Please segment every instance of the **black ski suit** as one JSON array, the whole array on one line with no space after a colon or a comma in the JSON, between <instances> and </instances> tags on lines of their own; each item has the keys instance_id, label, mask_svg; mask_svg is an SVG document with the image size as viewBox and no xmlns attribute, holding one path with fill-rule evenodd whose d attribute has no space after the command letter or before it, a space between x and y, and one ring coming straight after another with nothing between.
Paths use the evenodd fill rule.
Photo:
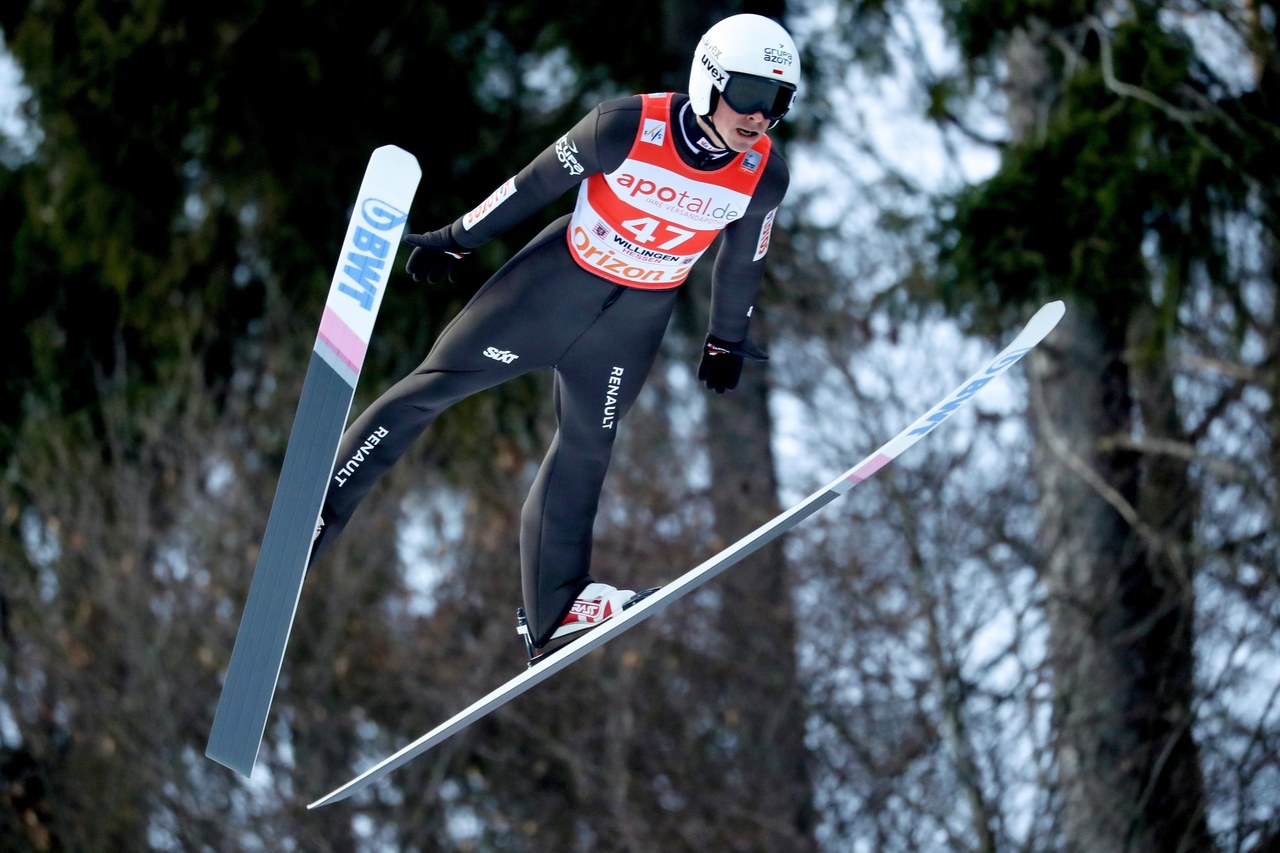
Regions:
<instances>
[{"instance_id":1,"label":"black ski suit","mask_svg":"<svg viewBox=\"0 0 1280 853\"><path fill-rule=\"evenodd\" d=\"M367 491L441 412L461 399L538 368L554 368L554 403L558 429L523 507L520 543L524 603L535 644L540 646L561 622L579 592L590 582L592 528L618 425L639 394L668 324L678 289L642 289L612 282L579 266L567 248L567 216L556 219L490 278L438 338L422 365L389 389L349 426L341 441L312 556L313 562L340 532ZM540 209L593 174L614 172L636 142L642 111L640 95L603 102L514 177L514 192L466 228L462 216L449 229L462 246L475 247ZM789 182L787 167L775 150L770 155L743 215L725 227L714 265L710 333L729 342L744 340L763 271L759 248ZM671 99L670 129L683 162L698 169L715 170L735 158L712 159L682 94Z\"/></svg>"}]
</instances>

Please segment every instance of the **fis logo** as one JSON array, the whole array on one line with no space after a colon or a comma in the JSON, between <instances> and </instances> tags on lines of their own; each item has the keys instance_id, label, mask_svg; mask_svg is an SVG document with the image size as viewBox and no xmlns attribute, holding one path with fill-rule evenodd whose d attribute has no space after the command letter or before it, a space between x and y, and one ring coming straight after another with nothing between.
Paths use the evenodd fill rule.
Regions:
<instances>
[{"instance_id":1,"label":"fis logo","mask_svg":"<svg viewBox=\"0 0 1280 853\"><path fill-rule=\"evenodd\" d=\"M348 243L348 251L342 273L345 278L338 283L339 292L353 298L362 309L371 312L382 274L382 270L392 250L390 242L374 233L389 231L401 225L408 218L406 213L379 199L368 198L361 204L360 217L364 224L355 226Z\"/></svg>"},{"instance_id":2,"label":"fis logo","mask_svg":"<svg viewBox=\"0 0 1280 853\"><path fill-rule=\"evenodd\" d=\"M506 364L510 364L517 360L519 356L513 352L508 350L501 350L495 347L490 346L483 351L483 355L487 358Z\"/></svg>"},{"instance_id":3,"label":"fis logo","mask_svg":"<svg viewBox=\"0 0 1280 853\"><path fill-rule=\"evenodd\" d=\"M741 166L741 170L752 173L758 171L761 160L761 155L756 150L752 150L745 153Z\"/></svg>"},{"instance_id":4,"label":"fis logo","mask_svg":"<svg viewBox=\"0 0 1280 853\"><path fill-rule=\"evenodd\" d=\"M646 119L641 136L642 141L656 145L662 145L665 139L666 123L660 120L650 119Z\"/></svg>"}]
</instances>

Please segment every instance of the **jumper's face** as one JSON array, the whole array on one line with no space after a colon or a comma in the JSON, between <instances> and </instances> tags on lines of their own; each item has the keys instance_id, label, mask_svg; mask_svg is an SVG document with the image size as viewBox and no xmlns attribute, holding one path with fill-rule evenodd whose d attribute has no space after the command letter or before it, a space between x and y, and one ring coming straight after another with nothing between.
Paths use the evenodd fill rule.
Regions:
<instances>
[{"instance_id":1,"label":"jumper's face","mask_svg":"<svg viewBox=\"0 0 1280 853\"><path fill-rule=\"evenodd\" d=\"M771 123L760 110L747 114L739 113L730 106L724 98L719 98L716 108L709 119L730 149L736 153L741 153L750 149L768 130ZM699 122L704 120L699 116Z\"/></svg>"}]
</instances>

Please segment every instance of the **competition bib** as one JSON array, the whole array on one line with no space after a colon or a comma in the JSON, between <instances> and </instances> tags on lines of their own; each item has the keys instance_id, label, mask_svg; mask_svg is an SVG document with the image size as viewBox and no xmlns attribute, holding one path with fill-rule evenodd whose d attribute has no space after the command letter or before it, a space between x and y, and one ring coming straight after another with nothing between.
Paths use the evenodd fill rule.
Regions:
<instances>
[{"instance_id":1,"label":"competition bib","mask_svg":"<svg viewBox=\"0 0 1280 853\"><path fill-rule=\"evenodd\" d=\"M609 280L629 286L648 289L670 289L685 281L695 261L707 250L721 229L744 214L767 160L770 147L768 137L762 137L751 150L738 155L722 168L707 173L685 165L675 150L669 123L670 94L644 95L644 115L632 148L624 162L613 173L592 175L581 185L567 234L571 254L582 268Z\"/></svg>"}]
</instances>

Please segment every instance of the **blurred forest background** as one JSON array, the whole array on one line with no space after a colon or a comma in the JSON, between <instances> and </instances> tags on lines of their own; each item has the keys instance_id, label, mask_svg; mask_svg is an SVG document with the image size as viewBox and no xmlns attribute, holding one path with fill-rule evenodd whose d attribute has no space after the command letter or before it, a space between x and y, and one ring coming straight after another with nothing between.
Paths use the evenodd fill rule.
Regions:
<instances>
[{"instance_id":1,"label":"blurred forest background","mask_svg":"<svg viewBox=\"0 0 1280 853\"><path fill-rule=\"evenodd\" d=\"M0 28L22 102L0 136L0 383L0 846L1 850L1254 851L1280 850L1280 407L1280 239L1280 5L1274 0L810 0L751 3L416 3L21 0L0 4ZM670 580L858 461L978 367L1042 301L1066 299L1068 316L1037 353L902 460L727 575L351 801L310 813L308 803L519 672L517 512L552 431L548 376L515 383L452 409L374 495L306 582L257 772L247 783L202 755L333 265L367 156L393 142L418 155L425 173L409 228L433 230L474 205L605 96L685 87L694 40L713 20L744 10L786 21L805 56L801 104L776 133L796 178L780 221L755 331L774 353L732 395L707 395L691 377L705 328L708 265L688 287L656 370L622 432L597 530L597 573L620 586ZM355 403L359 409L413 365L477 284L547 220L542 218L481 249L459 285L415 284L396 268Z\"/></svg>"}]
</instances>

